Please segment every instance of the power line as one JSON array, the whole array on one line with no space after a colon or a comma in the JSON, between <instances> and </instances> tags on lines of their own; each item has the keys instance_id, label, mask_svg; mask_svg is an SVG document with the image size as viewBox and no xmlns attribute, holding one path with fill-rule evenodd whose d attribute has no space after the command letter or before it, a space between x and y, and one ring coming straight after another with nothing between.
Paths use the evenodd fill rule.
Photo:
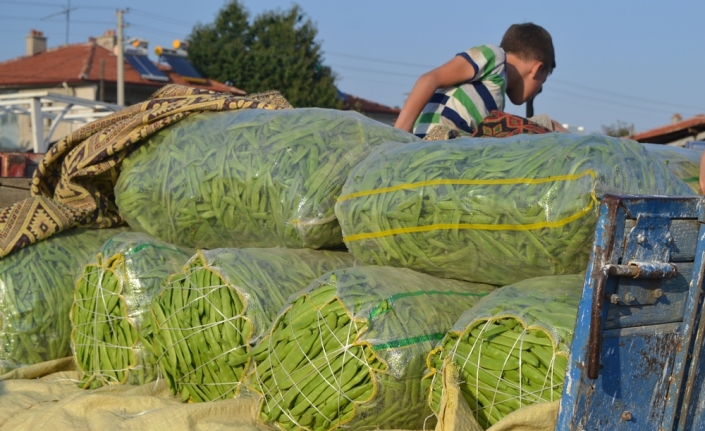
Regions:
<instances>
[{"instance_id":1,"label":"power line","mask_svg":"<svg viewBox=\"0 0 705 431\"><path fill-rule=\"evenodd\" d=\"M665 102L622 94L605 90L598 89L571 82L555 79L551 79L559 84L572 86L587 90L593 92L599 93L616 97L626 98L627 99L662 105L666 105L673 106L679 108L685 108L697 110L701 110L705 109L705 106L701 107L696 107Z\"/></svg>"},{"instance_id":2,"label":"power line","mask_svg":"<svg viewBox=\"0 0 705 431\"><path fill-rule=\"evenodd\" d=\"M643 106L629 104L615 101L607 100L595 97L588 96L570 91L566 90L556 89L554 88L553 90L561 93L570 95L584 99L600 102L610 105L614 105L626 107L632 109L636 109L654 112L665 113L671 113L671 109L662 109Z\"/></svg>"},{"instance_id":3,"label":"power line","mask_svg":"<svg viewBox=\"0 0 705 431\"><path fill-rule=\"evenodd\" d=\"M42 21L42 20L38 18L27 17L9 16L0 16L0 20L6 20L4 19L10 20L33 21L41 21L47 23L57 24L58 23L63 23L62 20L55 20L51 19ZM71 23L84 24L114 24L114 21L98 21L76 20L72 20Z\"/></svg>"},{"instance_id":4,"label":"power line","mask_svg":"<svg viewBox=\"0 0 705 431\"><path fill-rule=\"evenodd\" d=\"M643 113L635 113L633 109L629 109L618 106L596 104L589 100L576 100L571 98L570 96L566 97L559 94L542 94L541 98L544 99L553 100L567 105L574 109L579 108L586 109L593 113L611 112L624 117L637 115L642 118L647 117L655 119L664 117L662 113L648 111Z\"/></svg>"},{"instance_id":5,"label":"power line","mask_svg":"<svg viewBox=\"0 0 705 431\"><path fill-rule=\"evenodd\" d=\"M148 13L137 9L131 9L131 13L136 15L141 16L159 21L170 24L192 26L195 24L191 22L182 21L174 18L170 18L155 14Z\"/></svg>"},{"instance_id":6,"label":"power line","mask_svg":"<svg viewBox=\"0 0 705 431\"><path fill-rule=\"evenodd\" d=\"M140 24L136 24L132 21L129 22L129 27L147 32L151 32L153 34L159 34L173 37L182 38L186 35L183 34L177 35L177 33L175 32L166 31L145 26Z\"/></svg>"},{"instance_id":7,"label":"power line","mask_svg":"<svg viewBox=\"0 0 705 431\"><path fill-rule=\"evenodd\" d=\"M352 80L370 82L382 84L387 85L394 85L402 87L409 89L409 86L405 84L402 84L398 82L393 82L376 80L351 76L347 76L340 78L342 82L343 81Z\"/></svg>"},{"instance_id":8,"label":"power line","mask_svg":"<svg viewBox=\"0 0 705 431\"><path fill-rule=\"evenodd\" d=\"M66 6L56 3L31 2L4 0L0 0L0 4L7 4L27 6L53 7L58 7L62 8ZM115 7L96 6L88 5L76 5L77 8L88 9L113 10L115 10Z\"/></svg>"},{"instance_id":9,"label":"power line","mask_svg":"<svg viewBox=\"0 0 705 431\"><path fill-rule=\"evenodd\" d=\"M389 76L389 75L405 77L418 78L418 75L406 74L372 69L360 68L352 66L340 65L334 66L336 65L331 65L331 67L345 69L352 70L369 73L381 74Z\"/></svg>"},{"instance_id":10,"label":"power line","mask_svg":"<svg viewBox=\"0 0 705 431\"><path fill-rule=\"evenodd\" d=\"M368 61L390 64L406 66L412 67L435 68L435 66L424 65L422 64L410 63L388 60L354 55L330 51L327 51L326 54L343 57Z\"/></svg>"}]
</instances>

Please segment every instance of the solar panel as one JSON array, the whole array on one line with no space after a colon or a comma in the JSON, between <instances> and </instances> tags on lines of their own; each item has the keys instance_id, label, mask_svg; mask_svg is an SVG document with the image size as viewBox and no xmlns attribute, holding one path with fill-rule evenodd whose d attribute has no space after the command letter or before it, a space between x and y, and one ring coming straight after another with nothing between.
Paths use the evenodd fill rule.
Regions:
<instances>
[{"instance_id":1,"label":"solar panel","mask_svg":"<svg viewBox=\"0 0 705 431\"><path fill-rule=\"evenodd\" d=\"M140 74L142 78L158 81L167 81L170 79L162 73L148 58L146 55L127 54L126 52L125 57L133 68Z\"/></svg>"},{"instance_id":2,"label":"solar panel","mask_svg":"<svg viewBox=\"0 0 705 431\"><path fill-rule=\"evenodd\" d=\"M162 54L162 56L168 63L177 74L186 79L190 78L193 80L205 80L202 76L187 59L181 56L165 54Z\"/></svg>"}]
</instances>

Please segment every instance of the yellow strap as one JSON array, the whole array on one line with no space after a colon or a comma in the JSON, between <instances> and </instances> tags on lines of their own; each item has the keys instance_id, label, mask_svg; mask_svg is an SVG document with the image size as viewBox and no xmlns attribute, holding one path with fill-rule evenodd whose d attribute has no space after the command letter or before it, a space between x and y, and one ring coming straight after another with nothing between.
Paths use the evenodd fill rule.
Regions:
<instances>
[{"instance_id":1,"label":"yellow strap","mask_svg":"<svg viewBox=\"0 0 705 431\"><path fill-rule=\"evenodd\" d=\"M565 218L555 221L546 221L535 223L519 225L503 224L437 224L393 229L377 232L364 233L346 236L342 239L346 242L350 242L367 239L371 239L403 234L426 232L436 230L448 230L463 229L467 230L516 231L522 231L545 228L556 228L564 226L585 216L591 212L597 199L593 191L589 204L581 211Z\"/></svg>"},{"instance_id":2,"label":"yellow strap","mask_svg":"<svg viewBox=\"0 0 705 431\"><path fill-rule=\"evenodd\" d=\"M469 179L440 179L416 182L378 189L355 192L342 196L337 200L340 202L351 199L378 194L382 194L400 190L411 189L428 186L445 185L497 185L530 184L539 184L551 182L576 180L588 175L595 179L597 174L591 169L575 174L538 178L518 178L496 179L477 180Z\"/></svg>"}]
</instances>

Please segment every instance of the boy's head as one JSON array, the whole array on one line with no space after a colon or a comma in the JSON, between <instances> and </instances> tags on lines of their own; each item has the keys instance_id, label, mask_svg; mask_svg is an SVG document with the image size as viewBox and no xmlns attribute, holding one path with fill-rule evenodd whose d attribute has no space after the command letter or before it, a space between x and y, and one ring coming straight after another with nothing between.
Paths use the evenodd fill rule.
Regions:
<instances>
[{"instance_id":1,"label":"boy's head","mask_svg":"<svg viewBox=\"0 0 705 431\"><path fill-rule=\"evenodd\" d=\"M534 97L539 91L549 75L556 66L554 50L551 36L544 28L532 23L524 23L511 25L503 37L500 45L507 55L507 69L508 79L506 92L512 103L519 105Z\"/></svg>"}]
</instances>

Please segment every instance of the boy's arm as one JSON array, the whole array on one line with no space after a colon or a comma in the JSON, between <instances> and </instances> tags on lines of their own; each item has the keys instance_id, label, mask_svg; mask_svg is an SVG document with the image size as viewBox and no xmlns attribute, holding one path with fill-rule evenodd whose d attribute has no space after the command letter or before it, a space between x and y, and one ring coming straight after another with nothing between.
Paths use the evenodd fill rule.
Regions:
<instances>
[{"instance_id":1,"label":"boy's arm","mask_svg":"<svg viewBox=\"0 0 705 431\"><path fill-rule=\"evenodd\" d=\"M417 118L434 93L437 89L454 85L470 80L475 76L476 72L475 68L467 59L462 56L456 56L448 62L437 68L422 75L417 81L409 95L395 123L395 127L410 132Z\"/></svg>"}]
</instances>

